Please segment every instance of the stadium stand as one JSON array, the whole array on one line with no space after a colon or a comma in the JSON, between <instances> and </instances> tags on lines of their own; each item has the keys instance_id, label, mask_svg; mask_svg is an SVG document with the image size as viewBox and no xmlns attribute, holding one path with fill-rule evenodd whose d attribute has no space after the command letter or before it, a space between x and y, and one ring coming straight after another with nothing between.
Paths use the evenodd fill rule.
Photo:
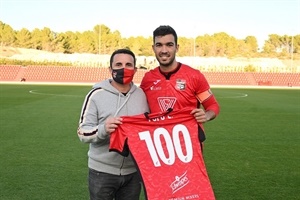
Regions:
<instances>
[{"instance_id":1,"label":"stadium stand","mask_svg":"<svg viewBox=\"0 0 300 200\"><path fill-rule=\"evenodd\" d=\"M18 72L20 71L21 67L22 66L15 66L5 65L0 67L0 80L3 81L15 81L17 80Z\"/></svg>"},{"instance_id":2,"label":"stadium stand","mask_svg":"<svg viewBox=\"0 0 300 200\"><path fill-rule=\"evenodd\" d=\"M215 85L250 85L250 83L248 80L246 73L238 72L203 72L209 83Z\"/></svg>"},{"instance_id":3,"label":"stadium stand","mask_svg":"<svg viewBox=\"0 0 300 200\"><path fill-rule=\"evenodd\" d=\"M94 83L111 77L111 76L107 67L86 67L82 66L78 67L64 66L25 66L27 67L18 66L0 65L0 81L21 81L22 78L29 82L65 82L88 83ZM283 73L261 72L203 72L207 79L211 85L223 85L260 86L264 85L271 86L285 86L289 87L296 86L300 86L300 73ZM149 70L143 69L138 69L133 81L136 83L140 83L144 75Z\"/></svg>"},{"instance_id":4,"label":"stadium stand","mask_svg":"<svg viewBox=\"0 0 300 200\"><path fill-rule=\"evenodd\" d=\"M253 73L253 76L256 81L257 85L267 85L286 86L299 86L300 84L300 74L298 73Z\"/></svg>"}]
</instances>

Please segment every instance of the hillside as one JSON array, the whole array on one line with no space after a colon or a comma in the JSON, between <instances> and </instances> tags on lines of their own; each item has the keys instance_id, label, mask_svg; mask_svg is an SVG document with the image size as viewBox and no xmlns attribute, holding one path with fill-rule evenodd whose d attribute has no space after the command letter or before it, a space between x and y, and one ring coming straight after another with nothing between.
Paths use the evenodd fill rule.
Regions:
<instances>
[{"instance_id":1,"label":"hillside","mask_svg":"<svg viewBox=\"0 0 300 200\"><path fill-rule=\"evenodd\" d=\"M178 57L177 60L184 63L188 64L203 71L237 71L241 72L245 70L245 68L250 67L254 68L258 71L263 72L300 72L300 60L281 60L277 58L236 58L230 59L223 57ZM25 61L46 62L52 61L55 62L64 62L69 63L74 66L109 67L109 59L110 55L82 54L77 53L71 54L55 53L44 51L32 49L17 48L9 47L0 47L0 58L4 58L9 59ZM157 66L158 64L154 56L137 56L137 67L145 67L149 69Z\"/></svg>"}]
</instances>

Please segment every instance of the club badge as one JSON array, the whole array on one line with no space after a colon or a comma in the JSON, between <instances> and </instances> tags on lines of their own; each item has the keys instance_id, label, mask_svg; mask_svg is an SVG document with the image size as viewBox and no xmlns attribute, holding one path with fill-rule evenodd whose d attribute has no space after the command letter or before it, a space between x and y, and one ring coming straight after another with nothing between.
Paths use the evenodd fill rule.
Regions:
<instances>
[{"instance_id":1,"label":"club badge","mask_svg":"<svg viewBox=\"0 0 300 200\"><path fill-rule=\"evenodd\" d=\"M178 79L176 81L176 89L179 90L185 90L186 86L186 80Z\"/></svg>"}]
</instances>

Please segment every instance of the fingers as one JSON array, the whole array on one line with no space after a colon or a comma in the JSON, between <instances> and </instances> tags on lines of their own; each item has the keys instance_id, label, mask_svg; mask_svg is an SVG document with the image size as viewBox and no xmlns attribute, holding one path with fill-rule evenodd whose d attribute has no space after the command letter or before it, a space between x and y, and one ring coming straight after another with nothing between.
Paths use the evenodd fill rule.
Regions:
<instances>
[{"instance_id":1,"label":"fingers","mask_svg":"<svg viewBox=\"0 0 300 200\"><path fill-rule=\"evenodd\" d=\"M205 111L202 109L197 109L199 108L192 110L191 113L193 115L196 117L202 116L205 115Z\"/></svg>"},{"instance_id":2,"label":"fingers","mask_svg":"<svg viewBox=\"0 0 300 200\"><path fill-rule=\"evenodd\" d=\"M107 134L108 133L110 133L114 132L117 127L117 125L113 124L109 125L108 125L106 129Z\"/></svg>"},{"instance_id":3,"label":"fingers","mask_svg":"<svg viewBox=\"0 0 300 200\"><path fill-rule=\"evenodd\" d=\"M115 131L115 129L119 126L117 125L122 124L122 118L118 117L110 117L112 118L108 118L105 123L105 128L107 133L111 133Z\"/></svg>"},{"instance_id":4,"label":"fingers","mask_svg":"<svg viewBox=\"0 0 300 200\"><path fill-rule=\"evenodd\" d=\"M206 112L202 109L200 108L199 108L192 110L191 113L195 118L198 123L203 123L207 122Z\"/></svg>"},{"instance_id":5,"label":"fingers","mask_svg":"<svg viewBox=\"0 0 300 200\"><path fill-rule=\"evenodd\" d=\"M200 109L193 109L190 114L194 115L195 113L199 112Z\"/></svg>"}]
</instances>

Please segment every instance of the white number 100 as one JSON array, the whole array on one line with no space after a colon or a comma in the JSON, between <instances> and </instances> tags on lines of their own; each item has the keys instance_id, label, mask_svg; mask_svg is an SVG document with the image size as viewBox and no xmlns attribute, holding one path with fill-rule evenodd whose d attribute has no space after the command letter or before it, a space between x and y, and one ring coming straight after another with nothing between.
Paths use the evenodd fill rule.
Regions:
<instances>
[{"instance_id":1,"label":"white number 100","mask_svg":"<svg viewBox=\"0 0 300 200\"><path fill-rule=\"evenodd\" d=\"M168 165L174 164L175 160L175 153L182 162L187 163L192 160L193 154L192 144L189 132L187 128L183 124L178 124L173 127L172 134L172 139L169 133L165 128L158 128L154 130L153 137L153 141L151 135L149 131L140 132L139 135L140 139L145 141L151 157L155 167L161 166L160 159L164 163ZM160 139L161 135L164 138L169 157L167 158L164 153L162 144ZM186 155L183 153L180 142L180 133L182 134L184 141L184 145L186 149Z\"/></svg>"}]
</instances>

